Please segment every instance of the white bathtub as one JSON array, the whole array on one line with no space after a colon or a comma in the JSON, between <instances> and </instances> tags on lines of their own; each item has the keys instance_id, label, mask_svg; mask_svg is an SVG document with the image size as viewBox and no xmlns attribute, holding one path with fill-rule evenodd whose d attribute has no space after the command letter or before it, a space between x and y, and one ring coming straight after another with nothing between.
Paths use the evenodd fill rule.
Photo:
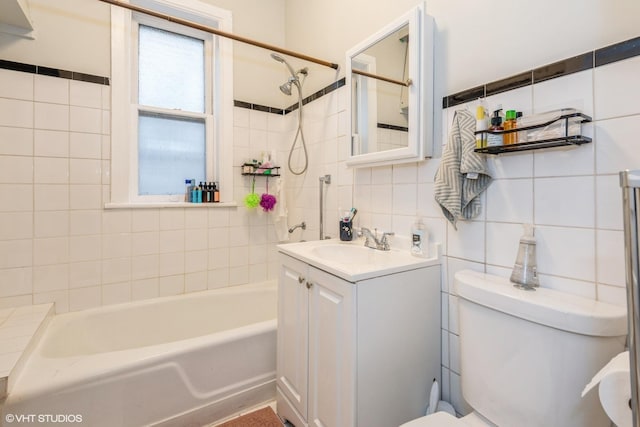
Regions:
<instances>
[{"instance_id":1,"label":"white bathtub","mask_svg":"<svg viewBox=\"0 0 640 427\"><path fill-rule=\"evenodd\" d=\"M178 426L201 425L226 417L244 408L275 398L276 338L276 282L272 281L259 284L239 286L186 295L105 307L55 316L41 340L34 349L12 387L2 410L3 414L0 423L6 422L8 413L22 421L33 420L33 425L46 425L43 420L58 425L82 418L80 425L110 426L174 425Z\"/></svg>"}]
</instances>

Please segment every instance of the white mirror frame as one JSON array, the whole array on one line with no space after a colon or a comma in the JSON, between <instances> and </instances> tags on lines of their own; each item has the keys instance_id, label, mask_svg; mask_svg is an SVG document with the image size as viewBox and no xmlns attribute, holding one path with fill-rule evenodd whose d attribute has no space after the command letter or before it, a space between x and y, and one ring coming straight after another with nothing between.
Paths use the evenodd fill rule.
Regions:
<instances>
[{"instance_id":1,"label":"white mirror frame","mask_svg":"<svg viewBox=\"0 0 640 427\"><path fill-rule=\"evenodd\" d=\"M347 166L354 167L369 167L420 161L433 155L434 111L433 74L434 66L433 62L434 54L434 27L433 18L426 15L424 2L404 14L346 52L346 86L349 99L349 115L350 155L346 162ZM409 43L409 77L413 82L408 88L409 113L408 118L408 146L394 149L357 155L353 155L353 144L358 142L358 136L354 134L352 115L353 109L358 107L352 104L352 77L352 60L367 49L386 37L392 35L408 23L410 40L415 42ZM369 77L357 76L360 78L374 80Z\"/></svg>"}]
</instances>

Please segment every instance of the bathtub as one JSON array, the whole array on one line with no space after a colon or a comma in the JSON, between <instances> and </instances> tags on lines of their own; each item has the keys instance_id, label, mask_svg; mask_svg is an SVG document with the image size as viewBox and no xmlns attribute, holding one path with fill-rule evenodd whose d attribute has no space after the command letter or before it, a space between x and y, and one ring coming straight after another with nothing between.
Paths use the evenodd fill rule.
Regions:
<instances>
[{"instance_id":1,"label":"bathtub","mask_svg":"<svg viewBox=\"0 0 640 427\"><path fill-rule=\"evenodd\" d=\"M275 398L276 338L276 281L238 286L180 296L110 306L55 316L10 388L0 423L11 420L20 424L50 425L132 426L153 425L198 426L222 419L243 409Z\"/></svg>"}]
</instances>

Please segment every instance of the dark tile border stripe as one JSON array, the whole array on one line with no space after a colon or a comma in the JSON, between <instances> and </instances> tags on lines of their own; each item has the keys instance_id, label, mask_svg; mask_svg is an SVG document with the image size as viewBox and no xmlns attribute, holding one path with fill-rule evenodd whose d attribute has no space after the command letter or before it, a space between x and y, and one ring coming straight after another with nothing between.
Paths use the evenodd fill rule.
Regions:
<instances>
[{"instance_id":1,"label":"dark tile border stripe","mask_svg":"<svg viewBox=\"0 0 640 427\"><path fill-rule=\"evenodd\" d=\"M393 130L399 131L408 132L408 127L405 127L396 125L381 123L377 123L377 128Z\"/></svg>"},{"instance_id":2,"label":"dark tile border stripe","mask_svg":"<svg viewBox=\"0 0 640 427\"><path fill-rule=\"evenodd\" d=\"M0 69L4 69L29 73L49 76L93 83L104 85L109 85L110 81L108 77L94 75L47 67L10 61L4 60L0 60Z\"/></svg>"},{"instance_id":3,"label":"dark tile border stripe","mask_svg":"<svg viewBox=\"0 0 640 427\"><path fill-rule=\"evenodd\" d=\"M595 67L600 66L640 55L640 37L638 37L633 39L627 40L595 51Z\"/></svg>"},{"instance_id":4,"label":"dark tile border stripe","mask_svg":"<svg viewBox=\"0 0 640 427\"><path fill-rule=\"evenodd\" d=\"M527 86L532 84L533 78L533 73L529 71L511 77L494 82L486 84L485 89L485 96L489 96Z\"/></svg>"},{"instance_id":5,"label":"dark tile border stripe","mask_svg":"<svg viewBox=\"0 0 640 427\"><path fill-rule=\"evenodd\" d=\"M586 70L593 68L594 58L593 51L561 61L540 67L533 70L533 84L559 77Z\"/></svg>"},{"instance_id":6,"label":"dark tile border stripe","mask_svg":"<svg viewBox=\"0 0 640 427\"><path fill-rule=\"evenodd\" d=\"M575 73L611 63L631 58L640 55L640 37L638 37L569 58L493 82L459 92L443 97L442 102L442 108L451 107L488 96Z\"/></svg>"},{"instance_id":7,"label":"dark tile border stripe","mask_svg":"<svg viewBox=\"0 0 640 427\"><path fill-rule=\"evenodd\" d=\"M298 102L284 109L259 105L237 100L234 100L234 106L236 107L249 109L259 111L272 113L280 115L286 115L298 109ZM314 93L303 99L303 106L326 95L347 84L345 78L339 80Z\"/></svg>"}]
</instances>

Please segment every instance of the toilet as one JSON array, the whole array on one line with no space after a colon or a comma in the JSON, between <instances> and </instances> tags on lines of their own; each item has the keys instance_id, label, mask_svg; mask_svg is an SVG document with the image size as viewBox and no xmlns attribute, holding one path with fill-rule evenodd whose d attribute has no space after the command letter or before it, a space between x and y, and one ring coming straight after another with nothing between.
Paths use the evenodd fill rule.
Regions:
<instances>
[{"instance_id":1,"label":"toilet","mask_svg":"<svg viewBox=\"0 0 640 427\"><path fill-rule=\"evenodd\" d=\"M627 329L625 308L588 299L550 289L541 288L531 291L516 289L508 279L487 274L464 270L455 274L454 284L459 303L459 312L461 389L464 399L473 409L472 413L459 419L442 411L407 422L400 427L608 427L612 424L602 409L596 392L581 398L581 391L596 372L614 356L624 350Z\"/></svg>"}]
</instances>

